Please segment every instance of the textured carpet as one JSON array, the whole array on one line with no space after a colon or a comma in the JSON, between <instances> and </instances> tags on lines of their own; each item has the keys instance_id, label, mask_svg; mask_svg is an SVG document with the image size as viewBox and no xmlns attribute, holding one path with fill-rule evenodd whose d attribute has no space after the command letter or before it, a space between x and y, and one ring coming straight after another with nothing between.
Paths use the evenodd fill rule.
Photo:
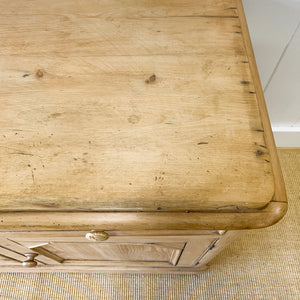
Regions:
<instances>
[{"instance_id":1,"label":"textured carpet","mask_svg":"<svg viewBox=\"0 0 300 300\"><path fill-rule=\"evenodd\" d=\"M280 149L278 151L285 179L289 203L289 210L286 216L277 224L269 228L257 230L248 231L220 254L213 262L209 270L198 275L165 275L143 274L98 274L86 273L82 274L70 273L40 273L36 274L16 273L0 273L0 299L117 299L253 299L288 299L295 300L300 299L300 238L299 234L300 226L300 149Z\"/></svg>"}]
</instances>

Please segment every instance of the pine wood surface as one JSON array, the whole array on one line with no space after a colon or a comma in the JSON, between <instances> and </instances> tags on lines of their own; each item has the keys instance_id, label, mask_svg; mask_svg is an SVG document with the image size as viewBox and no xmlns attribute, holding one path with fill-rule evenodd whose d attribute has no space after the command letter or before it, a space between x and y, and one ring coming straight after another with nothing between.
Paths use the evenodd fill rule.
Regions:
<instances>
[{"instance_id":1,"label":"pine wood surface","mask_svg":"<svg viewBox=\"0 0 300 300\"><path fill-rule=\"evenodd\" d=\"M176 1L171 3L164 1L127 1L96 2L41 1L38 6L30 2L15 1L0 5L1 77L0 125L2 132L0 147L0 192L1 230L82 230L101 229L105 230L182 229L232 229L255 228L272 225L283 216L287 208L284 186L242 6L240 1Z\"/></svg>"},{"instance_id":2,"label":"pine wood surface","mask_svg":"<svg viewBox=\"0 0 300 300\"><path fill-rule=\"evenodd\" d=\"M242 33L241 24L234 1L202 1L201 5L196 1L169 3L165 1L156 2L142 1L138 3L129 0L124 2L116 1L87 1L83 10L80 2L52 1L50 5L45 1L36 6L29 2L14 2L1 8L1 70L2 96L0 113L1 139L1 211L27 210L164 211L196 211L230 207L241 209L263 208L274 196L274 183L269 151L265 141L256 92Z\"/></svg>"},{"instance_id":3,"label":"pine wood surface","mask_svg":"<svg viewBox=\"0 0 300 300\"><path fill-rule=\"evenodd\" d=\"M117 232L107 231L109 239L99 242L94 242L85 238L85 232L79 231L14 232L6 233L2 232L0 239L0 271L18 271L23 270L27 272L32 270L36 272L56 270L75 271L125 271L130 272L134 270L144 272L201 272L207 267L207 263L214 257L233 239L240 235L240 231L184 231L161 231ZM34 259L30 261L31 268L22 264L30 254L35 254Z\"/></svg>"}]
</instances>

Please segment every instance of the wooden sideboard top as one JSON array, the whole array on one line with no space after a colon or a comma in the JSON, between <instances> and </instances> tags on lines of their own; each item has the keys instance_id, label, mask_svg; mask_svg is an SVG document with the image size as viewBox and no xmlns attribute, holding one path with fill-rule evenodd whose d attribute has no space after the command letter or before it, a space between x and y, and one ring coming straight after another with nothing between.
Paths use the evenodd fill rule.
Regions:
<instances>
[{"instance_id":1,"label":"wooden sideboard top","mask_svg":"<svg viewBox=\"0 0 300 300\"><path fill-rule=\"evenodd\" d=\"M63 1L59 0L34 2L18 0L0 3L1 16L0 21L1 60L0 143L0 212L41 211L164 212L260 212L273 202L286 203L285 193L272 135L241 3L234 0L195 0L155 1L143 0Z\"/></svg>"}]
</instances>

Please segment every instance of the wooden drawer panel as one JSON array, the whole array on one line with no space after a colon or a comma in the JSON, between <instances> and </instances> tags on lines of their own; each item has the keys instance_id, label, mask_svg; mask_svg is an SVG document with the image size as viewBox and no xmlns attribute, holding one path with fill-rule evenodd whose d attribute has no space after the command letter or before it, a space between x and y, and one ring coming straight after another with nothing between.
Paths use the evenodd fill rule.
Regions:
<instances>
[{"instance_id":1,"label":"wooden drawer panel","mask_svg":"<svg viewBox=\"0 0 300 300\"><path fill-rule=\"evenodd\" d=\"M23 234L15 234L13 241L35 252L39 253L38 259L43 262L50 264L43 259L53 259L53 264L89 264L108 265L117 262L125 262L134 265L139 265L141 262L158 266L176 266L181 256L185 265L189 265L194 264L198 256L204 252L207 248L220 234L214 233L208 234L201 236L189 235L191 236L181 235L148 235L144 232L139 233L123 232L108 232L109 236L107 240L99 242L90 241L85 238L86 232L76 232L33 233ZM197 253L193 255L182 255L185 248L189 253L189 248L196 245Z\"/></svg>"},{"instance_id":2,"label":"wooden drawer panel","mask_svg":"<svg viewBox=\"0 0 300 300\"><path fill-rule=\"evenodd\" d=\"M7 259L11 258L13 265L19 265L25 258L24 254L29 253L36 253L38 254L35 260L39 263L35 269L41 270L46 268L61 269L76 269L79 267L84 269L95 268L105 268L109 267L125 269L129 268L183 268L204 267L198 262L225 236L225 231L182 232L178 231L117 232L111 231L107 231L109 236L107 240L101 241L94 241L88 240L85 236L87 232L81 231L58 231L56 232L19 232L1 233L0 244L0 254L5 255L4 259L0 263L1 266L9 265Z\"/></svg>"},{"instance_id":3,"label":"wooden drawer panel","mask_svg":"<svg viewBox=\"0 0 300 300\"><path fill-rule=\"evenodd\" d=\"M13 260L10 258L3 256L0 255L0 267L5 266L20 266L21 264L21 262Z\"/></svg>"},{"instance_id":4,"label":"wooden drawer panel","mask_svg":"<svg viewBox=\"0 0 300 300\"><path fill-rule=\"evenodd\" d=\"M18 256L22 259L18 260L15 258L16 254L11 251L5 249L5 251L1 246L0 248L0 266L17 266L21 265L21 261L25 260L23 259L25 258L21 255L19 254Z\"/></svg>"},{"instance_id":5,"label":"wooden drawer panel","mask_svg":"<svg viewBox=\"0 0 300 300\"><path fill-rule=\"evenodd\" d=\"M51 242L40 245L29 246L30 249L40 254L40 256L45 256L61 263L65 263L71 260L76 264L76 261L93 261L94 263L106 261L109 262L118 261L141 262L139 261L161 262L167 264L175 265L184 247L184 243L178 243L152 244L146 243L142 244L132 243L113 243L91 242L67 242ZM25 242L24 245L29 244Z\"/></svg>"}]
</instances>

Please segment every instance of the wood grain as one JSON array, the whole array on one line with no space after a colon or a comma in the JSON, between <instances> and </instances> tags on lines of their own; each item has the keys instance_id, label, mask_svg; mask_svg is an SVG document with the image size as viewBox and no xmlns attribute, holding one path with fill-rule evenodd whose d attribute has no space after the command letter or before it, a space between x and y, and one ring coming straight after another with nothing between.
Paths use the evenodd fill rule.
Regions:
<instances>
[{"instance_id":1,"label":"wood grain","mask_svg":"<svg viewBox=\"0 0 300 300\"><path fill-rule=\"evenodd\" d=\"M41 63L39 57L70 57L75 61L81 57L118 56L145 56L168 55L199 54L207 54L212 53L220 55L234 55L243 53L241 35L235 32L240 29L238 19L234 18L220 18L216 17L208 18L176 17L167 20L159 18L136 19L119 19L113 21L102 18L84 18L71 20L54 16L40 15L34 17L10 15L0 18L1 33L0 38L5 42L1 48L0 54L6 56L29 57L36 56L35 66ZM218 48L214 46L218 40ZM201 43L201 47L196 46Z\"/></svg>"},{"instance_id":2,"label":"wood grain","mask_svg":"<svg viewBox=\"0 0 300 300\"><path fill-rule=\"evenodd\" d=\"M250 212L221 212L187 212L183 213L179 212L142 212L138 213L128 212L53 212L26 212L0 213L1 229L7 231L26 230L104 230L184 230L199 230L203 229L210 230L218 230L221 228L225 230L252 229L261 228L273 225L281 219L286 212L287 207L286 202L272 201L263 209Z\"/></svg>"},{"instance_id":3,"label":"wood grain","mask_svg":"<svg viewBox=\"0 0 300 300\"><path fill-rule=\"evenodd\" d=\"M1 91L0 124L2 129L0 155L3 159L0 175L1 211L32 210L43 211L190 211L227 210L242 211L265 207L274 196L274 184L268 149L265 145L257 101L239 21L235 14L236 6L231 2L203 1L193 14L195 2L189 1L182 5L191 11L183 16L179 1L170 12L173 17L165 16L159 8L167 3L152 3L153 10L163 15L159 17L139 15L140 8L151 4L146 1L133 5L137 14L125 15L129 7L122 3L115 1L98 4L103 14L93 17L79 11L59 16L53 12L65 4L53 4L33 9L34 18L29 14L30 4L21 4L23 14L16 14L12 4L3 9L0 38L6 43L1 48L2 60L0 77L3 87ZM120 15L105 17L105 11L116 12L121 5Z\"/></svg>"},{"instance_id":4,"label":"wood grain","mask_svg":"<svg viewBox=\"0 0 300 300\"><path fill-rule=\"evenodd\" d=\"M25 261L25 256L22 255L18 253L13 252L5 248L1 247L0 248L0 255L4 258L11 259L15 261L21 263L24 259Z\"/></svg>"},{"instance_id":5,"label":"wood grain","mask_svg":"<svg viewBox=\"0 0 300 300\"><path fill-rule=\"evenodd\" d=\"M237 6L242 29L245 46L249 60L249 64L251 73L253 77L253 82L257 94L257 98L261 119L262 124L264 129L264 135L267 146L270 152L270 157L272 165L274 176L275 188L275 192L273 201L277 202L281 202L285 204L285 210L286 212L288 207L286 191L283 176L280 165L273 134L265 100L263 91L253 50L250 38L250 36L244 11L242 1L238 0L237 2Z\"/></svg>"},{"instance_id":6,"label":"wood grain","mask_svg":"<svg viewBox=\"0 0 300 300\"><path fill-rule=\"evenodd\" d=\"M88 260L111 261L163 261L171 263L173 251L177 251L177 259L181 251L174 248L150 244L124 244L120 243L116 244L104 243L64 243L53 243L43 246L42 249L59 256L63 258L63 260ZM45 257L47 256L44 252Z\"/></svg>"},{"instance_id":7,"label":"wood grain","mask_svg":"<svg viewBox=\"0 0 300 300\"><path fill-rule=\"evenodd\" d=\"M263 227L275 223L286 211L286 199L269 123L245 20L240 2L225 1L177 2L170 9L170 4L142 1L138 4L128 1L127 5L114 1L102 3L89 2L83 10L79 2L69 3L63 1L33 6L28 2L15 2L2 8L0 37L3 42L0 75L2 85L0 119L2 132L0 148L1 168L0 172L1 228L10 230L23 228L58 229L99 229L104 230L127 229L200 229L234 229ZM91 227L89 217L96 218ZM112 17L103 17L110 10ZM64 9L68 9L68 16L63 15Z\"/></svg>"},{"instance_id":8,"label":"wood grain","mask_svg":"<svg viewBox=\"0 0 300 300\"><path fill-rule=\"evenodd\" d=\"M83 271L95 272L102 271L168 273L172 272L195 273L203 271L212 259L245 229L266 227L276 223L287 211L287 202L283 180L241 1L230 0L180 1L136 0L39 1L39 6L31 1L0 2L0 98L0 231L0 271ZM20 267L25 253L37 253L37 267L25 269ZM108 239L100 242L88 241L84 235L92 230L108 233Z\"/></svg>"},{"instance_id":9,"label":"wood grain","mask_svg":"<svg viewBox=\"0 0 300 300\"><path fill-rule=\"evenodd\" d=\"M241 235L242 235L243 231L239 230L240 231L236 231L232 230L234 231L227 231L225 235L223 237L216 239L216 243L212 244L211 245L202 255L198 257L197 262L197 267L204 267L208 265L216 255L217 255L232 242Z\"/></svg>"},{"instance_id":10,"label":"wood grain","mask_svg":"<svg viewBox=\"0 0 300 300\"><path fill-rule=\"evenodd\" d=\"M34 253L38 254L36 261L40 264L44 264L45 268L52 265L56 265L73 266L75 269L80 266L86 266L111 267L124 266L132 267L134 266L143 268L148 267L158 267L162 268L172 266L177 268L188 267L192 268L196 266L197 258L204 256L210 250L209 246L215 239L226 239L227 231L222 233L203 231L187 231L185 235L180 235L180 231L173 232L160 230L159 232L152 231L152 235L145 231L135 232L121 232L115 231L113 235L107 240L100 242L93 242L84 238L84 232L76 231L34 232L22 232L2 233L0 240L2 247L6 252L1 254L5 254L7 259L16 259L16 256L23 258L25 253Z\"/></svg>"},{"instance_id":11,"label":"wood grain","mask_svg":"<svg viewBox=\"0 0 300 300\"><path fill-rule=\"evenodd\" d=\"M118 18L122 17L131 18L158 17L191 16L191 17L208 16L231 17L237 16L237 8L235 0L209 0L203 1L187 0L183 1L179 0L173 0L172 2L165 0L138 0L105 0L100 2L96 0L88 0L84 1L78 0L68 1L52 0L51 2L44 0L39 0L39 6L29 1L16 0L8 3L2 2L0 4L1 15L27 15L31 16L42 15L67 16L94 18Z\"/></svg>"}]
</instances>

